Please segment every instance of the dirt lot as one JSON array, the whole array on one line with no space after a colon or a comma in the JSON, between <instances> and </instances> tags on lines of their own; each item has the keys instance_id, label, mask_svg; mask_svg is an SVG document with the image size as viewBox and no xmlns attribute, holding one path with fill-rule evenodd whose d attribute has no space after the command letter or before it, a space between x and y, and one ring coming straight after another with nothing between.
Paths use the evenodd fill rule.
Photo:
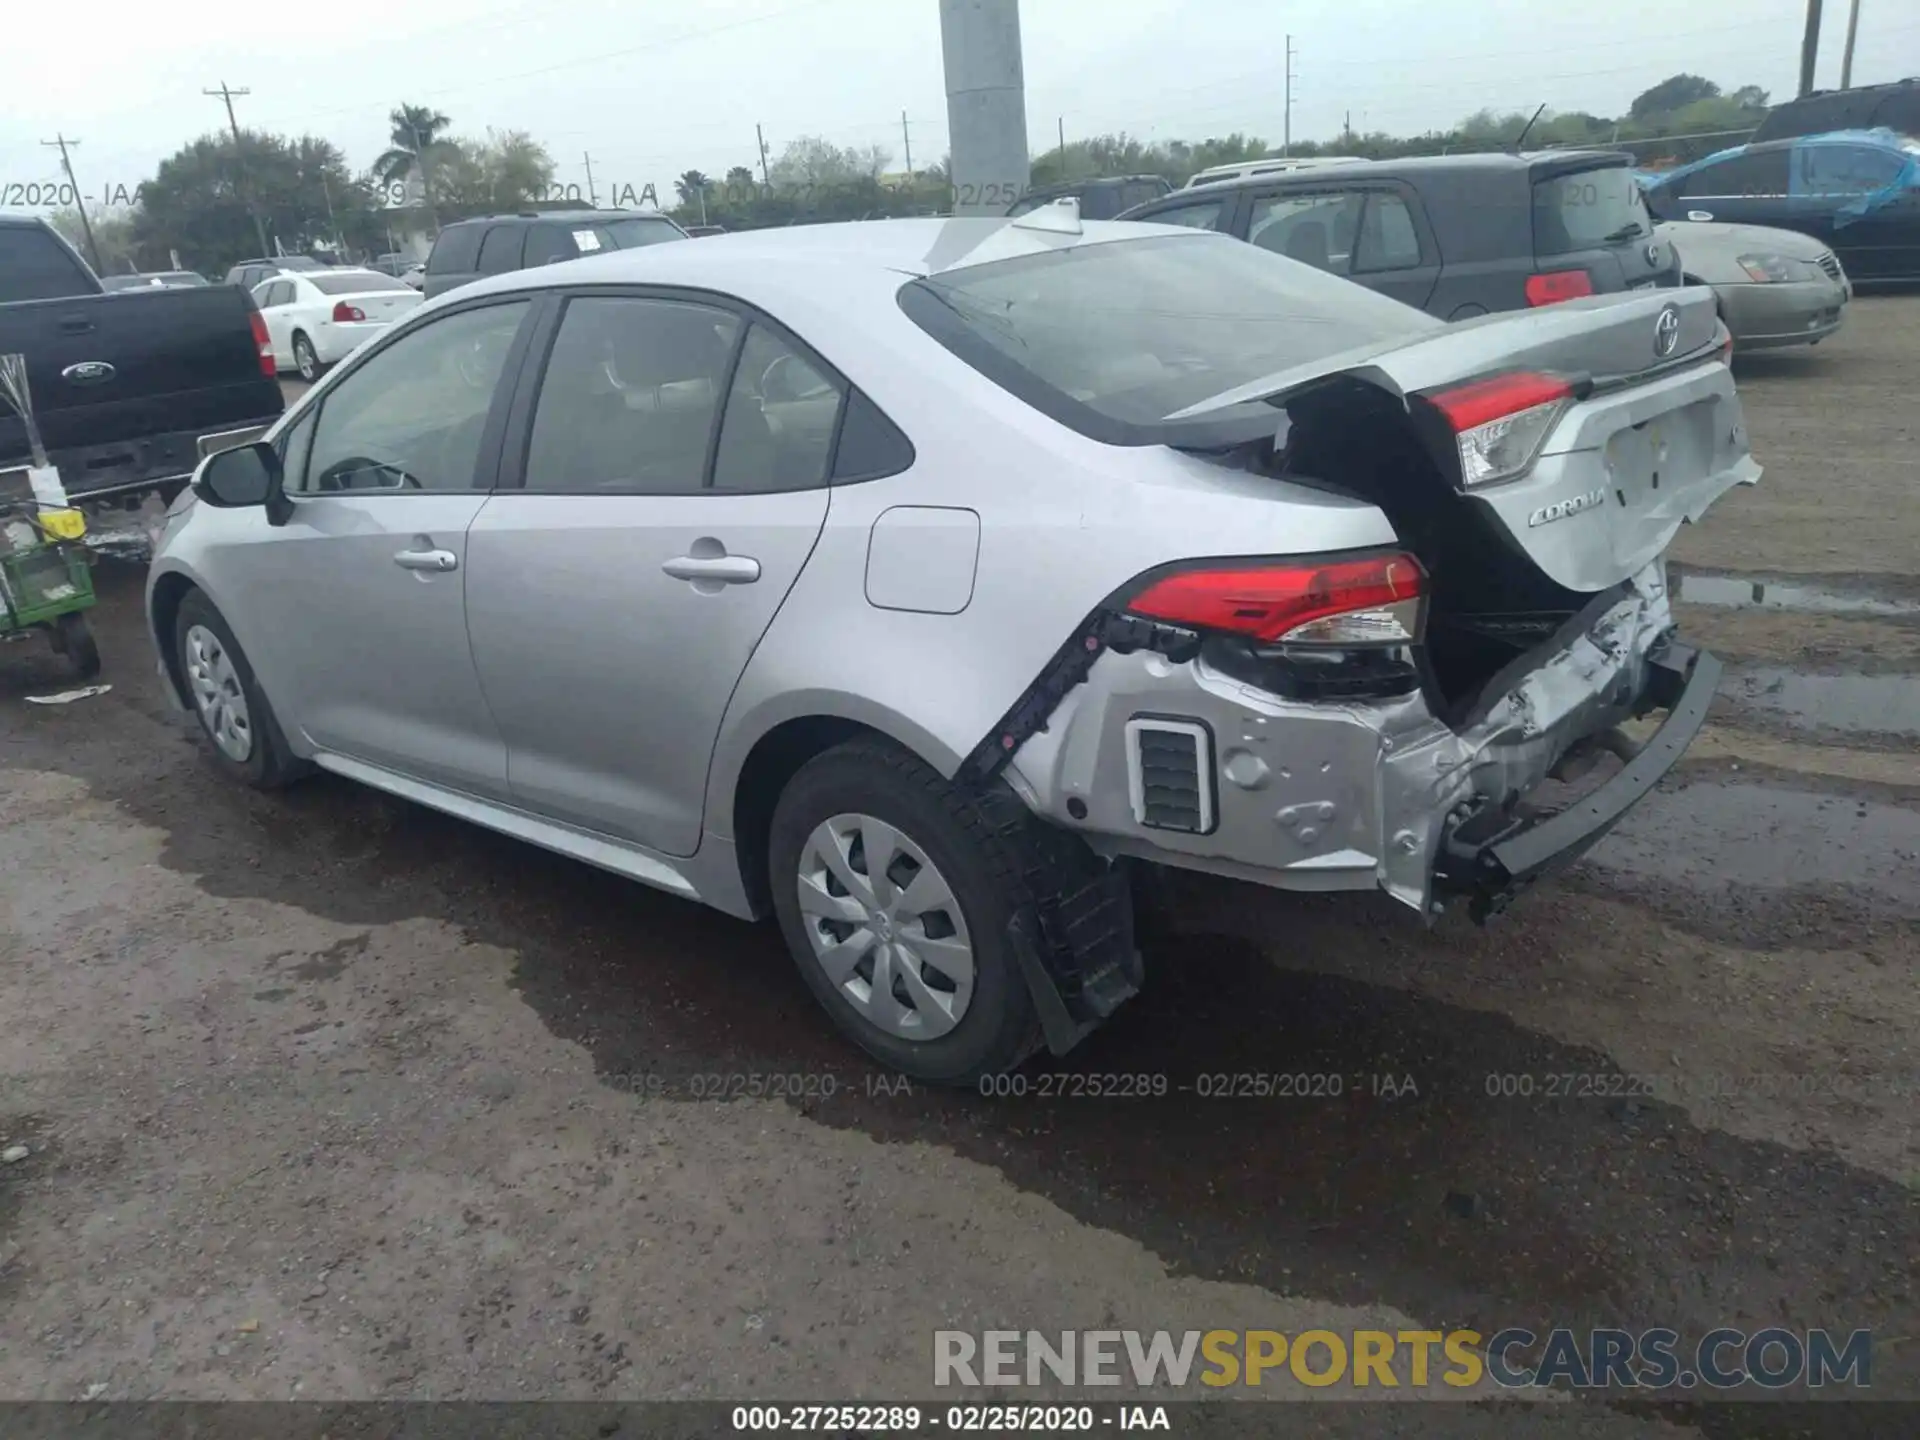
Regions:
<instances>
[{"instance_id":1,"label":"dirt lot","mask_svg":"<svg viewBox=\"0 0 1920 1440\"><path fill-rule=\"evenodd\" d=\"M140 621L138 567L103 559L99 624L112 693L63 707L23 703L67 682L36 645L0 648L0 1143L30 1152L0 1167L0 1397L928 1397L933 1329L1653 1326L1873 1328L1877 1394L1920 1396L1920 1001L1920 584L1920 296L1860 300L1845 332L1817 349L1740 363L1763 486L1731 497L1678 546L1686 627L1732 663L1723 703L1692 760L1583 866L1483 932L1450 915L1429 933L1383 902L1294 898L1220 883L1181 884L1178 933L1150 945L1150 990L1060 1068L1070 1072L1341 1074L1340 1099L1025 1100L884 1091L819 1017L776 936L333 780L267 799L220 784L161 695ZM1582 1403L1551 1408L1558 1423L1592 1434L1779 1434L1773 1406L1654 1417ZM813 1099L693 1098L712 1076L813 1075ZM1396 1421L1403 1433L1440 1433L1438 1407Z\"/></svg>"}]
</instances>

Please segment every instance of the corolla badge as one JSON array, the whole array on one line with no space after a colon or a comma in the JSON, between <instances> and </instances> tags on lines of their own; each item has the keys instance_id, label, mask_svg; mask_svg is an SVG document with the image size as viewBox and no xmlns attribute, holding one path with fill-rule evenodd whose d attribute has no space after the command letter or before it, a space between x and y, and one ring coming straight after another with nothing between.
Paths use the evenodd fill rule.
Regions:
<instances>
[{"instance_id":1,"label":"corolla badge","mask_svg":"<svg viewBox=\"0 0 1920 1440\"><path fill-rule=\"evenodd\" d=\"M1602 487L1533 510L1527 519L1530 528L1552 523L1604 505L1606 501L1606 489Z\"/></svg>"},{"instance_id":2,"label":"corolla badge","mask_svg":"<svg viewBox=\"0 0 1920 1440\"><path fill-rule=\"evenodd\" d=\"M1669 306L1661 312L1656 322L1654 333L1653 348L1656 358L1665 358L1673 354L1678 345L1680 333L1680 316L1677 307Z\"/></svg>"},{"instance_id":3,"label":"corolla badge","mask_svg":"<svg viewBox=\"0 0 1920 1440\"><path fill-rule=\"evenodd\" d=\"M61 372L62 378L74 384L87 385L103 383L113 378L116 372L112 364L102 361L83 361L65 367Z\"/></svg>"}]
</instances>

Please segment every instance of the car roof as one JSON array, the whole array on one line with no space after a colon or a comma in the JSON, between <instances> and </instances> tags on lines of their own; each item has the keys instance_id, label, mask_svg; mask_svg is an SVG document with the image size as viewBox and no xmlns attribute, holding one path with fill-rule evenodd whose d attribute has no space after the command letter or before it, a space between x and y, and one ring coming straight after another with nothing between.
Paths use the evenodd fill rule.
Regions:
<instances>
[{"instance_id":1,"label":"car roof","mask_svg":"<svg viewBox=\"0 0 1920 1440\"><path fill-rule=\"evenodd\" d=\"M622 210L571 209L503 213L487 216L472 217L454 222L443 228L517 220L536 221L552 221L565 223L604 222L615 220L634 219L672 222L669 216L653 212Z\"/></svg>"},{"instance_id":2,"label":"car roof","mask_svg":"<svg viewBox=\"0 0 1920 1440\"><path fill-rule=\"evenodd\" d=\"M1598 149L1521 152L1482 152L1376 160L1357 158L1329 164L1293 165L1287 169L1225 177L1203 187L1210 193L1226 193L1237 189L1296 183L1317 185L1349 178L1374 180L1402 178L1440 177L1472 173L1525 175L1584 167L1595 162L1623 165L1632 163L1626 152ZM1189 192L1186 187L1150 204L1158 208ZM1268 165L1274 161L1257 161L1248 165Z\"/></svg>"}]
</instances>

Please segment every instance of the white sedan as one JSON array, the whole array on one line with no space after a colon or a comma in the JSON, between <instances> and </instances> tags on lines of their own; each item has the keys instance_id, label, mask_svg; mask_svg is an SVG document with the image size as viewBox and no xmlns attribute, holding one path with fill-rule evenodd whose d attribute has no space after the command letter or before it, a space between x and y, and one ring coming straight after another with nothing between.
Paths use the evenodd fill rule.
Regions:
<instances>
[{"instance_id":1,"label":"white sedan","mask_svg":"<svg viewBox=\"0 0 1920 1440\"><path fill-rule=\"evenodd\" d=\"M278 370L293 370L310 382L423 303L423 296L398 279L370 270L345 268L282 274L259 285L252 292L265 324Z\"/></svg>"}]
</instances>

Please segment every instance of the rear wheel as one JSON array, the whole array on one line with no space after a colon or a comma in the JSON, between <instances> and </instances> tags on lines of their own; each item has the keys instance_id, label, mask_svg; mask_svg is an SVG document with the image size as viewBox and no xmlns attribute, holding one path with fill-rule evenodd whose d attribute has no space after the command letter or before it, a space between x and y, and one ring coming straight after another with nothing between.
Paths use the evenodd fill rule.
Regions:
<instances>
[{"instance_id":1,"label":"rear wheel","mask_svg":"<svg viewBox=\"0 0 1920 1440\"><path fill-rule=\"evenodd\" d=\"M856 741L819 755L794 775L776 805L769 840L769 872L776 912L785 938L810 988L841 1030L874 1057L917 1080L965 1085L1020 1064L1040 1044L1039 1022L1007 930L1026 893L1019 871L972 799L908 753L881 741Z\"/></svg>"},{"instance_id":2,"label":"rear wheel","mask_svg":"<svg viewBox=\"0 0 1920 1440\"><path fill-rule=\"evenodd\" d=\"M251 668L225 620L202 593L195 591L183 598L175 622L175 642L178 671L216 765L233 778L259 789L278 789L305 773L306 765L293 756Z\"/></svg>"},{"instance_id":3,"label":"rear wheel","mask_svg":"<svg viewBox=\"0 0 1920 1440\"><path fill-rule=\"evenodd\" d=\"M310 383L318 380L327 368L320 360L309 337L303 332L295 332L292 343L293 355L296 369L302 379Z\"/></svg>"}]
</instances>

